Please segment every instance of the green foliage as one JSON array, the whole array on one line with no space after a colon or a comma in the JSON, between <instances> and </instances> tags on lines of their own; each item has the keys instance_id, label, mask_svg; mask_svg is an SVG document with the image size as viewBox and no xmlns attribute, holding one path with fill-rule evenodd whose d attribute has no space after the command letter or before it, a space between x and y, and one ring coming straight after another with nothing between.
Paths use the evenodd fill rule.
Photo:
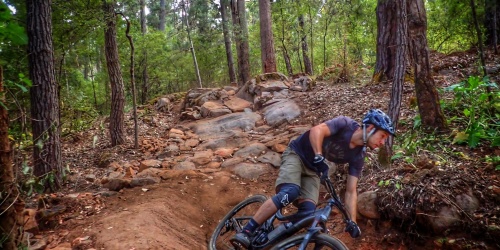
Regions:
<instances>
[{"instance_id":1,"label":"green foliage","mask_svg":"<svg viewBox=\"0 0 500 250\"><path fill-rule=\"evenodd\" d=\"M2 1L0 4L0 47L7 43L11 43L17 45L26 44L28 40L24 28L19 25L13 20L10 9L8 8L7 4Z\"/></svg>"},{"instance_id":2,"label":"green foliage","mask_svg":"<svg viewBox=\"0 0 500 250\"><path fill-rule=\"evenodd\" d=\"M381 180L378 182L378 186L381 187L394 187L396 190L397 191L402 189L403 188L403 184L397 179L390 179L386 180Z\"/></svg>"},{"instance_id":3,"label":"green foliage","mask_svg":"<svg viewBox=\"0 0 500 250\"><path fill-rule=\"evenodd\" d=\"M444 103L444 110L451 114L453 125L461 129L456 133L453 143L466 143L469 147L474 148L478 146L481 141L487 141L493 146L500 146L500 95L497 84L489 81L488 77L483 78L471 76L467 80L448 87L443 90L448 91L453 91L455 95L453 100L449 103ZM488 88L492 90L488 93Z\"/></svg>"}]
</instances>

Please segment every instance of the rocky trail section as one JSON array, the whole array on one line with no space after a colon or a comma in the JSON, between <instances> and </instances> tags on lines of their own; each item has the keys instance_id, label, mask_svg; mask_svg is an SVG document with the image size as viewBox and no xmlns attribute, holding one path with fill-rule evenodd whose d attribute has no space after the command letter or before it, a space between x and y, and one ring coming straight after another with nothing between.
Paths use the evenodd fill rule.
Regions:
<instances>
[{"instance_id":1,"label":"rocky trail section","mask_svg":"<svg viewBox=\"0 0 500 250\"><path fill-rule=\"evenodd\" d=\"M109 148L106 141L105 121L98 121L93 129L66 139L64 152L70 172L65 192L32 200L22 220L32 223L25 227L33 249L205 249L206 242L217 222L229 209L250 194L261 193L272 195L281 153L291 139L318 123L337 115L347 115L359 120L368 108L385 108L390 94L390 86L386 84L358 86L346 84L338 85L316 84L306 76L290 79L280 74L266 74L253 79L240 89L230 86L213 89L194 89L183 95L169 95L139 109L140 121L140 149L123 146ZM500 184L494 169L481 167L479 159L485 154L499 154L498 149L488 149L484 152L470 151L456 145L457 157L443 161L435 153L423 152L413 165L398 159L391 169L383 169L377 165L376 152L371 152L359 186L359 223L364 233L362 239L356 241L337 233L342 232L341 224L335 224L331 230L352 249L421 249L469 246L474 249L492 249L499 244L499 216ZM411 117L417 112L410 104L414 86L406 83L400 119ZM341 165L333 176L339 185L336 191L343 192L347 170ZM127 118L127 131L132 135L133 119ZM445 85L453 75L436 77ZM398 132L403 133L412 126L402 126ZM451 66L445 70L465 70Z\"/></svg>"}]
</instances>

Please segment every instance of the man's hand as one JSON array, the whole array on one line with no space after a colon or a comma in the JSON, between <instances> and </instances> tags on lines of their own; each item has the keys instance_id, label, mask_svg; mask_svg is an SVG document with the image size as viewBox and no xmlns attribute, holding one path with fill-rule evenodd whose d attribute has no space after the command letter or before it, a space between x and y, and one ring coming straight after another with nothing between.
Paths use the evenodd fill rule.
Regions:
<instances>
[{"instance_id":1,"label":"man's hand","mask_svg":"<svg viewBox=\"0 0 500 250\"><path fill-rule=\"evenodd\" d=\"M328 176L329 166L326 164L324 156L320 154L316 154L313 160L313 164L316 168L317 173L323 182L324 180L324 179L328 178Z\"/></svg>"},{"instance_id":2,"label":"man's hand","mask_svg":"<svg viewBox=\"0 0 500 250\"><path fill-rule=\"evenodd\" d=\"M348 232L352 238L356 238L360 236L361 235L361 231L357 224L353 221L349 221L348 220L347 225L345 229L345 232Z\"/></svg>"}]
</instances>

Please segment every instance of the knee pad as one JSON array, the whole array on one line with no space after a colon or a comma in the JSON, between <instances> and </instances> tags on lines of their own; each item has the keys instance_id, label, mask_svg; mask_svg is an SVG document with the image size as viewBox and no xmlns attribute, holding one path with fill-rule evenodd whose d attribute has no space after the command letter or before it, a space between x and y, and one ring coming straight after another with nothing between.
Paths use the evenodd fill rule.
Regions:
<instances>
[{"instance_id":1,"label":"knee pad","mask_svg":"<svg viewBox=\"0 0 500 250\"><path fill-rule=\"evenodd\" d=\"M314 202L307 200L298 204L298 213L302 213L307 214L314 212L316 208L316 206Z\"/></svg>"},{"instance_id":2,"label":"knee pad","mask_svg":"<svg viewBox=\"0 0 500 250\"><path fill-rule=\"evenodd\" d=\"M279 192L274 196L271 199L278 209L278 210L288 205L300 196L300 188L298 185L289 183L283 183L285 184L281 184L279 188Z\"/></svg>"}]
</instances>

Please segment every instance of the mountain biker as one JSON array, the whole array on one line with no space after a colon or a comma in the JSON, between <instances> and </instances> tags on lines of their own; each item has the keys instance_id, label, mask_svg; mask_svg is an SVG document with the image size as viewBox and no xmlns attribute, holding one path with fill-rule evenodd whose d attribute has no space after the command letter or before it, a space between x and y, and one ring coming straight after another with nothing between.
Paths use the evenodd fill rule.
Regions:
<instances>
[{"instance_id":1,"label":"mountain biker","mask_svg":"<svg viewBox=\"0 0 500 250\"><path fill-rule=\"evenodd\" d=\"M345 197L345 204L354 224L349 224L345 231L354 230L356 237L360 235L360 230L356 224L357 206L357 185L363 166L366 147L374 149L382 146L390 135L394 136L395 132L391 119L382 111L378 109L372 109L365 115L361 126L351 118L343 116L339 116L313 127L291 142L288 147L283 153L279 172L276 182L276 195L264 202L242 231L231 238L231 243L236 247L248 248L251 237L257 228L280 209L293 202L298 208L298 214L307 215L314 212L319 196L320 180L328 177L329 168L325 160L340 164L349 163Z\"/></svg>"}]
</instances>

